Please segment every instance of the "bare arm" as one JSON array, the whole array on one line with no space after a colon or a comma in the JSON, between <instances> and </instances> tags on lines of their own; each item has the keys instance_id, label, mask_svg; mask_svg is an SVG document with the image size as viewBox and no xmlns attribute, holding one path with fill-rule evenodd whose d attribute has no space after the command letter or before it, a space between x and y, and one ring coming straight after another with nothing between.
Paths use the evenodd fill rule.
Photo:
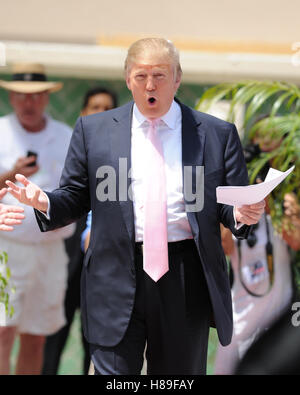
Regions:
<instances>
[{"instance_id":1,"label":"bare arm","mask_svg":"<svg viewBox=\"0 0 300 395\"><path fill-rule=\"evenodd\" d=\"M15 175L19 173L19 174L23 174L25 177L29 177L34 174L39 170L39 166L28 166L36 160L35 156L31 156L29 157L22 157L18 159L12 169L0 175L0 189L6 187L6 180L13 181L11 182L15 181Z\"/></svg>"},{"instance_id":2,"label":"bare arm","mask_svg":"<svg viewBox=\"0 0 300 395\"><path fill-rule=\"evenodd\" d=\"M225 255L229 256L233 253L234 247L234 242L232 236L232 234L230 230L226 228L221 224L221 237L222 245Z\"/></svg>"}]
</instances>

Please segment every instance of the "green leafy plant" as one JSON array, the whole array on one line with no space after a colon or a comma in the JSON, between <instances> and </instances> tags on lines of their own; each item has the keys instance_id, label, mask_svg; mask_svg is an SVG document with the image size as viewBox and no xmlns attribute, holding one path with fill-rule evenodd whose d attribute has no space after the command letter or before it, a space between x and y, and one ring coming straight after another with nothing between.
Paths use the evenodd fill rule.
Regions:
<instances>
[{"instance_id":1,"label":"green leafy plant","mask_svg":"<svg viewBox=\"0 0 300 395\"><path fill-rule=\"evenodd\" d=\"M268 137L270 141L278 141L278 146L270 152L263 152L248 164L250 183L254 182L261 169L269 162L273 168L284 171L294 164L296 168L286 181L279 185L270 196L269 202L270 208L270 213L274 227L280 234L283 230L281 221L283 213L282 203L284 195L292 191L297 195L298 201L300 201L300 99L300 88L293 84L276 81L257 81L252 80L233 83L225 83L214 86L205 91L195 107L200 111L207 112L211 106L222 100L228 100L230 104L227 121L235 122L236 107L243 105L245 109L243 128L246 140L252 140L255 136ZM261 113L268 114L260 119Z\"/></svg>"},{"instance_id":2,"label":"green leafy plant","mask_svg":"<svg viewBox=\"0 0 300 395\"><path fill-rule=\"evenodd\" d=\"M0 304L3 304L5 308L5 313L10 317L14 314L14 310L13 307L10 303L8 291L10 287L11 292L15 292L15 288L12 286L10 286L10 282L11 274L9 266L7 265L8 257L6 253L4 252L0 252Z\"/></svg>"},{"instance_id":3,"label":"green leafy plant","mask_svg":"<svg viewBox=\"0 0 300 395\"><path fill-rule=\"evenodd\" d=\"M207 112L211 106L222 100L230 101L230 106L227 121L235 122L236 107L241 105L245 108L243 129L245 143L252 141L255 137L266 138L271 142L276 142L273 149L268 152L262 152L248 164L248 168L250 183L254 182L261 169L268 163L273 167L281 171L287 170L291 165L295 165L295 169L284 182L279 185L269 196L268 202L273 225L276 231L281 234L284 230L293 231L293 229L286 229L282 222L283 214L283 198L286 193L294 192L300 203L300 88L293 84L275 81L257 81L251 80L232 83L219 84L208 89L199 100L196 107L200 111ZM298 295L300 295L300 251L291 251L294 282Z\"/></svg>"}]
</instances>

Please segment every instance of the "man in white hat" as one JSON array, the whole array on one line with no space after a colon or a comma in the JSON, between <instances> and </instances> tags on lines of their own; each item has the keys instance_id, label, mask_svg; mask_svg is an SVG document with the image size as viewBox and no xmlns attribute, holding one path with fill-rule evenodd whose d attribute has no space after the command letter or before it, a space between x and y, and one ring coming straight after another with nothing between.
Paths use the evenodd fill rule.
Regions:
<instances>
[{"instance_id":1,"label":"man in white hat","mask_svg":"<svg viewBox=\"0 0 300 395\"><path fill-rule=\"evenodd\" d=\"M63 241L73 233L73 225L45 234L41 233L36 222L33 210L23 206L24 216L23 224L12 232L1 232L0 241L0 251L7 251L12 276L11 279L16 291L9 296L15 312L12 318L0 316L0 374L8 374L10 356L15 336L20 333L20 348L16 370L16 374L39 374L41 369L45 336L54 333L65 324L63 305L66 284L67 258ZM51 118L45 111L51 93L61 89L62 83L48 81L43 66L39 64L18 64L13 67L12 81L0 81L0 86L9 91L9 99L14 112L0 118L0 189L5 186L5 179L15 180L15 173L21 173L41 184L48 190L58 186L72 131L70 127ZM1 202L8 205L14 205L16 200L7 194Z\"/></svg>"}]
</instances>

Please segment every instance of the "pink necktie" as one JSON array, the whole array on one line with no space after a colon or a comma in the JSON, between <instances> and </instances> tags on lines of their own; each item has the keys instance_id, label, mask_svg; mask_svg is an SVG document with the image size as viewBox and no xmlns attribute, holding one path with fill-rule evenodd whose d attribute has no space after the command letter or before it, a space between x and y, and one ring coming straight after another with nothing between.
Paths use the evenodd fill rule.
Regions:
<instances>
[{"instance_id":1,"label":"pink necktie","mask_svg":"<svg viewBox=\"0 0 300 395\"><path fill-rule=\"evenodd\" d=\"M166 185L164 166L164 159L162 145L157 132L157 128L159 120L150 121L150 126L147 135L146 167L145 174L145 190L144 221L143 254L143 266L145 271L154 281L158 281L169 269L168 264L167 218Z\"/></svg>"}]
</instances>

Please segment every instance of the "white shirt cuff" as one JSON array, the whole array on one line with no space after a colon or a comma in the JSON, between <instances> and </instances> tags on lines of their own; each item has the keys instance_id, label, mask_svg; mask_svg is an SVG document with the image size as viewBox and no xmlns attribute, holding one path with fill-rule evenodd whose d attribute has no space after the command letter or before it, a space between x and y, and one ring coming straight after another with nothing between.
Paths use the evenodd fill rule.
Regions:
<instances>
[{"instance_id":1,"label":"white shirt cuff","mask_svg":"<svg viewBox=\"0 0 300 395\"><path fill-rule=\"evenodd\" d=\"M235 207L233 207L233 214L235 226L235 229L238 230L243 226L246 225L240 222L237 222L236 220L235 211Z\"/></svg>"},{"instance_id":2,"label":"white shirt cuff","mask_svg":"<svg viewBox=\"0 0 300 395\"><path fill-rule=\"evenodd\" d=\"M48 208L46 213L39 210L36 211L38 211L43 215L49 220L50 220L50 201L47 195L46 195L48 203Z\"/></svg>"}]
</instances>

